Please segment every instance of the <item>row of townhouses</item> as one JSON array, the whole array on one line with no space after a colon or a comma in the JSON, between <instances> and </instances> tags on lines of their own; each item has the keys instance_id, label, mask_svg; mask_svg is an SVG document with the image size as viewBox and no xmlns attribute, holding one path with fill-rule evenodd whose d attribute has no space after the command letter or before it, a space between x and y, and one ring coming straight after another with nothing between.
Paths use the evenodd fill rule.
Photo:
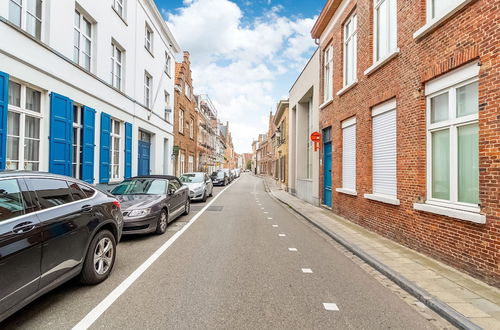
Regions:
<instances>
[{"instance_id":1,"label":"row of townhouses","mask_svg":"<svg viewBox=\"0 0 500 330\"><path fill-rule=\"evenodd\" d=\"M289 99L280 102L274 115L270 116L268 132L259 136L253 145L255 173L273 176L290 193L312 204L326 208L347 219L497 286L500 282L500 147L499 83L500 63L498 56L500 38L498 2L494 0L328 0L313 28L312 35L319 46L289 92Z\"/></svg>"},{"instance_id":2,"label":"row of townhouses","mask_svg":"<svg viewBox=\"0 0 500 330\"><path fill-rule=\"evenodd\" d=\"M211 171L219 167L229 166L233 160L225 155L227 147L233 145L229 138L220 134L217 112L208 97L194 96L188 52L184 54L182 62L175 63L181 49L152 0L66 1L18 0L0 1L0 141L0 169L46 171L76 177L93 184L112 184L135 175L162 174L176 174L196 170ZM216 140L223 140L219 147ZM225 156L217 158L217 152Z\"/></svg>"}]
</instances>

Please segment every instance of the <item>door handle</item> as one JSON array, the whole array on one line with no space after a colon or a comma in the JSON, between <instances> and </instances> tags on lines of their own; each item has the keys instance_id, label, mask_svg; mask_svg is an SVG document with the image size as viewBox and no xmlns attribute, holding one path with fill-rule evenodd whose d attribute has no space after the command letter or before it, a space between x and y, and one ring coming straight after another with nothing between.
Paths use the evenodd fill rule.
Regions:
<instances>
[{"instance_id":1,"label":"door handle","mask_svg":"<svg viewBox=\"0 0 500 330\"><path fill-rule=\"evenodd\" d=\"M87 213L92 211L92 206L90 205L85 205L83 206L82 206L81 210L82 212L86 212Z\"/></svg>"},{"instance_id":2,"label":"door handle","mask_svg":"<svg viewBox=\"0 0 500 330\"><path fill-rule=\"evenodd\" d=\"M13 227L13 229L12 231L17 234L20 234L28 232L35 228L35 224L32 222L22 222Z\"/></svg>"}]
</instances>

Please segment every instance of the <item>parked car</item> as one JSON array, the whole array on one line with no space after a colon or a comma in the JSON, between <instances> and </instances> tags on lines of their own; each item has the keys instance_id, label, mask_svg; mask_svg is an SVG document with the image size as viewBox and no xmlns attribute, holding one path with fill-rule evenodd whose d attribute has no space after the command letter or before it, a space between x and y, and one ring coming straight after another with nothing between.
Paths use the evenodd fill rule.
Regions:
<instances>
[{"instance_id":1,"label":"parked car","mask_svg":"<svg viewBox=\"0 0 500 330\"><path fill-rule=\"evenodd\" d=\"M96 284L106 279L113 268L116 256L116 246L120 239L122 232L123 221L119 202L112 196L76 179L47 173L6 171L0 174L0 322L38 297L77 275L83 284Z\"/></svg>"},{"instance_id":2,"label":"parked car","mask_svg":"<svg viewBox=\"0 0 500 330\"><path fill-rule=\"evenodd\" d=\"M229 184L229 178L228 173L222 170L218 170L218 171L213 172L211 176L212 182L214 186L218 185L223 186L227 186L225 185Z\"/></svg>"},{"instance_id":3,"label":"parked car","mask_svg":"<svg viewBox=\"0 0 500 330\"><path fill-rule=\"evenodd\" d=\"M236 170L235 168L235 173L237 178L239 178L241 174L241 169L237 168Z\"/></svg>"},{"instance_id":4,"label":"parked car","mask_svg":"<svg viewBox=\"0 0 500 330\"><path fill-rule=\"evenodd\" d=\"M191 173L185 173L179 178L181 182L189 188L191 201L196 201L200 200L204 202L206 201L208 197L212 197L213 193L213 185L212 181L208 175L203 172L193 172Z\"/></svg>"},{"instance_id":5,"label":"parked car","mask_svg":"<svg viewBox=\"0 0 500 330\"><path fill-rule=\"evenodd\" d=\"M180 216L189 214L190 208L189 189L181 183L177 177L171 176L155 175L157 176L140 176L127 179L115 187L111 192L121 202L124 221L123 234L138 234L151 233L162 234L166 232L168 223Z\"/></svg>"},{"instance_id":6,"label":"parked car","mask_svg":"<svg viewBox=\"0 0 500 330\"><path fill-rule=\"evenodd\" d=\"M224 171L227 175L229 179L229 183L233 181L235 179L234 174L232 171L233 170L227 169L222 169L222 171Z\"/></svg>"}]
</instances>

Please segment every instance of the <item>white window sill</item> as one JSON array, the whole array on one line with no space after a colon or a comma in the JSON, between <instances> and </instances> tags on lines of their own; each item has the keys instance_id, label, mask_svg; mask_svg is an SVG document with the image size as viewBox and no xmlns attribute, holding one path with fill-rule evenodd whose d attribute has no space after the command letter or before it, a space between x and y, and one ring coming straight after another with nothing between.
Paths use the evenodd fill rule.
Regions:
<instances>
[{"instance_id":1,"label":"white window sill","mask_svg":"<svg viewBox=\"0 0 500 330\"><path fill-rule=\"evenodd\" d=\"M400 200L391 196L378 194L364 194L364 198L372 200L389 204L394 205L400 205Z\"/></svg>"},{"instance_id":2,"label":"white window sill","mask_svg":"<svg viewBox=\"0 0 500 330\"><path fill-rule=\"evenodd\" d=\"M445 21L465 6L475 0L458 0L454 7L451 7L448 11L443 13L439 16L429 21L423 26L414 33L413 36L414 39L419 39L425 36L439 26Z\"/></svg>"},{"instance_id":3,"label":"white window sill","mask_svg":"<svg viewBox=\"0 0 500 330\"><path fill-rule=\"evenodd\" d=\"M371 66L367 69L364 72L365 75L368 76L372 73L378 69L383 66L398 55L401 49L397 48L383 58L378 61Z\"/></svg>"},{"instance_id":4,"label":"white window sill","mask_svg":"<svg viewBox=\"0 0 500 330\"><path fill-rule=\"evenodd\" d=\"M357 192L355 190L343 188L336 188L336 191L344 194L355 196L357 196Z\"/></svg>"},{"instance_id":5,"label":"white window sill","mask_svg":"<svg viewBox=\"0 0 500 330\"><path fill-rule=\"evenodd\" d=\"M356 86L358 82L356 79L355 81L348 85L344 87L340 90L337 92L337 96L341 96L342 95L348 91Z\"/></svg>"},{"instance_id":6,"label":"white window sill","mask_svg":"<svg viewBox=\"0 0 500 330\"><path fill-rule=\"evenodd\" d=\"M467 211L460 210L447 207L438 206L425 203L414 203L414 209L416 210L428 212L446 216L453 218L472 222L482 224L486 224L486 216L479 213Z\"/></svg>"},{"instance_id":7,"label":"white window sill","mask_svg":"<svg viewBox=\"0 0 500 330\"><path fill-rule=\"evenodd\" d=\"M330 98L330 99L326 101L322 104L319 107L320 111L321 110L325 107L332 103L333 102L333 98Z\"/></svg>"}]
</instances>

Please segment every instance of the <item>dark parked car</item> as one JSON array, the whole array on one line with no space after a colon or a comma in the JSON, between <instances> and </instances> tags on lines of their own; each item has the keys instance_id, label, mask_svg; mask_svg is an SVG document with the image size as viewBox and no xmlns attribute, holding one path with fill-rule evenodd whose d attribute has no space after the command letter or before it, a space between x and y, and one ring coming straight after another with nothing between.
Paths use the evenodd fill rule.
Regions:
<instances>
[{"instance_id":1,"label":"dark parked car","mask_svg":"<svg viewBox=\"0 0 500 330\"><path fill-rule=\"evenodd\" d=\"M214 186L226 186L229 182L229 178L228 174L224 171L223 170L219 170L214 172L213 172L211 176L212 182Z\"/></svg>"},{"instance_id":2,"label":"dark parked car","mask_svg":"<svg viewBox=\"0 0 500 330\"><path fill-rule=\"evenodd\" d=\"M121 236L123 223L119 202L113 197L73 178L38 172L0 172L0 321L4 319L38 297L63 283L74 276L79 276L80 281L85 284L96 284L106 279L112 270L116 255L116 245Z\"/></svg>"},{"instance_id":3,"label":"dark parked car","mask_svg":"<svg viewBox=\"0 0 500 330\"><path fill-rule=\"evenodd\" d=\"M124 181L114 188L111 193L117 197L122 206L124 221L124 226L123 230L124 234L134 234L153 233L162 234L166 232L168 223L172 221L182 214L188 215L190 211L190 204L189 191L188 187L183 186L178 177L158 175L159 176L143 176L131 178Z\"/></svg>"}]
</instances>

